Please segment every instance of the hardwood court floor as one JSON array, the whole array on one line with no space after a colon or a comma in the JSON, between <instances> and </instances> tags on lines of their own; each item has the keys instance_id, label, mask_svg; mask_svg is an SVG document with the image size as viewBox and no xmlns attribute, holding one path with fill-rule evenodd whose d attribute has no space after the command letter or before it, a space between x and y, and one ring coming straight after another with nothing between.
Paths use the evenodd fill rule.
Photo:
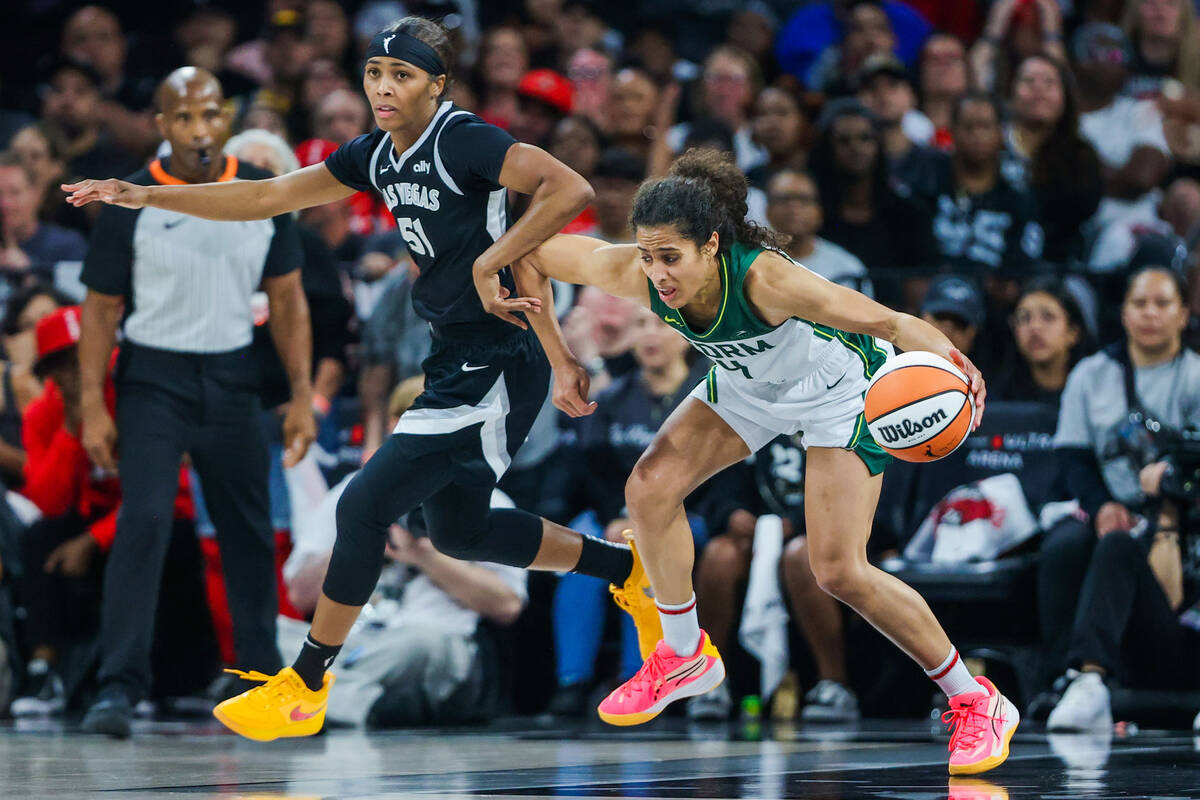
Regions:
<instances>
[{"instance_id":1,"label":"hardwood court floor","mask_svg":"<svg viewBox=\"0 0 1200 800\"><path fill-rule=\"evenodd\" d=\"M30 799L95 797L152 799L184 797L257 798L427 798L431 800L494 798L804 798L808 800L1062 800L1123 798L1200 799L1200 738L1184 733L1146 731L1109 741L1107 737L1047 737L1028 724L1017 734L1009 762L978 780L949 781L946 774L946 740L925 723L864 722L854 727L822 728L765 724L694 725L679 719L663 719L636 730L620 730L589 722L572 724L522 717L471 730L382 732L335 730L319 737L262 744L242 740L208 721L138 722L133 739L124 742L82 735L72 723L0 723L0 796Z\"/></svg>"}]
</instances>

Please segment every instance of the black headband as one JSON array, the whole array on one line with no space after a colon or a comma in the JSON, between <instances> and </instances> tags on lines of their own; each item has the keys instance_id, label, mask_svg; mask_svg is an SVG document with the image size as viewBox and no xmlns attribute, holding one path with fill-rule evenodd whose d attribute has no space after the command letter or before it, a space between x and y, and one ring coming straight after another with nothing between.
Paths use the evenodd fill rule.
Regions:
<instances>
[{"instance_id":1,"label":"black headband","mask_svg":"<svg viewBox=\"0 0 1200 800\"><path fill-rule=\"evenodd\" d=\"M445 73L446 69L442 59L432 47L410 35L398 32L390 32L385 30L375 35L366 51L366 58L381 57L389 57L406 61L436 77Z\"/></svg>"}]
</instances>

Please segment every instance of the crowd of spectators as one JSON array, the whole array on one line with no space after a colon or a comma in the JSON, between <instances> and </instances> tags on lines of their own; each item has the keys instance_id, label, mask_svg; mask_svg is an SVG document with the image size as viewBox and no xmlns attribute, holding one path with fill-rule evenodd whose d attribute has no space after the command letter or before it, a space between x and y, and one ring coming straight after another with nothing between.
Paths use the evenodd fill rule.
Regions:
<instances>
[{"instance_id":1,"label":"crowd of spectators","mask_svg":"<svg viewBox=\"0 0 1200 800\"><path fill-rule=\"evenodd\" d=\"M97 594L120 494L120 478L91 465L80 445L77 362L79 279L98 209L66 205L58 184L76 178L123 177L168 154L155 122L155 86L176 66L202 66L221 80L232 122L226 153L276 174L316 163L373 125L359 86L361 50L378 29L409 12L437 18L459 47L450 99L554 155L592 182L596 199L565 231L629 242L633 193L689 146L723 149L749 177L749 217L791 237L785 252L811 270L933 322L984 371L991 401L1034 404L1058 418L1053 501L1071 508L1047 521L1037 579L1042 648L1036 699L1059 728L1110 722L1110 686L1200 690L1200 551L1194 492L1200 448L1184 429L1200 424L1200 368L1190 349L1200 297L1200 34L1195 0L761 0L697 3L674 0L284 0L105 6L50 0L25 7L11 25L40 48L20 65L0 54L0 302L5 304L0 382L0 474L10 501L0 511L0 626L12 714L57 713L81 705L94 681ZM393 528L390 568L356 637L373 654L346 683L351 724L459 720L452 707L582 715L591 697L639 666L632 628L608 625L605 587L578 575L525 577L479 565L448 566L426 545L419 516ZM409 303L415 269L383 201L366 193L298 214L304 289L311 309L317 446L295 469L272 464L271 513L279 545L280 610L298 620L311 610L333 532L328 514L344 481L382 442L419 377L430 334ZM496 498L619 542L624 525L623 479L662 421L710 367L649 313L591 289L555 286L566 339L591 376L600 411L575 422L546 407ZM737 647L742 605L767 518L781 517L777 572L798 651L805 720L840 719L890 710L872 706L860 674L848 668L842 609L819 590L806 563L799 450L782 440L690 498L701 620L723 652ZM163 591L156 637L156 664L167 663L185 629L197 675L155 673L155 700L202 691L218 661L232 662L228 614L207 511L185 458ZM739 694L771 691L734 658L730 688L692 702L694 717L727 717ZM387 635L421 614L455 608L454 631ZM871 557L882 561L903 551L917 524L874 538ZM264 407L281 403L279 366L264 356ZM556 688L553 698L519 683L540 670ZM457 676L419 696L387 688ZM527 597L553 608L520 616ZM388 665L415 647L427 656Z\"/></svg>"}]
</instances>

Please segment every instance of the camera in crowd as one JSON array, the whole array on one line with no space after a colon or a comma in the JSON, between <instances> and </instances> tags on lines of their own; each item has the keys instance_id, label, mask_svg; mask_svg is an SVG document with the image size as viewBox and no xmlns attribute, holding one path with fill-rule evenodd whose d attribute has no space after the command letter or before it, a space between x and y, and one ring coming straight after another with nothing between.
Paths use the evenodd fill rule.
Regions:
<instances>
[{"instance_id":1,"label":"camera in crowd","mask_svg":"<svg viewBox=\"0 0 1200 800\"><path fill-rule=\"evenodd\" d=\"M1132 411L1124 422L1114 428L1102 454L1102 460L1127 459L1136 472L1157 461L1165 461L1168 466L1163 476L1160 489L1161 496L1179 505L1181 521L1200 524L1200 429L1193 427L1181 429L1166 425L1140 411Z\"/></svg>"},{"instance_id":2,"label":"camera in crowd","mask_svg":"<svg viewBox=\"0 0 1200 800\"><path fill-rule=\"evenodd\" d=\"M1182 518L1192 524L1200 522L1200 430L1192 427L1181 430L1166 429L1165 433L1162 458L1168 465L1161 482L1161 495L1178 503Z\"/></svg>"}]
</instances>

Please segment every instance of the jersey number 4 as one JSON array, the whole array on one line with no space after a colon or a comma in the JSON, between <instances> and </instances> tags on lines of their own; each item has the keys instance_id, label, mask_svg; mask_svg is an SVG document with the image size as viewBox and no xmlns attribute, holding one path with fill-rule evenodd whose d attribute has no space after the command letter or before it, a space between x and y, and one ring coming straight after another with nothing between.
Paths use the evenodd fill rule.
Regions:
<instances>
[{"instance_id":1,"label":"jersey number 4","mask_svg":"<svg viewBox=\"0 0 1200 800\"><path fill-rule=\"evenodd\" d=\"M435 254L434 249L423 229L420 219L414 218L398 218L397 222L400 233L412 253L433 258Z\"/></svg>"}]
</instances>

